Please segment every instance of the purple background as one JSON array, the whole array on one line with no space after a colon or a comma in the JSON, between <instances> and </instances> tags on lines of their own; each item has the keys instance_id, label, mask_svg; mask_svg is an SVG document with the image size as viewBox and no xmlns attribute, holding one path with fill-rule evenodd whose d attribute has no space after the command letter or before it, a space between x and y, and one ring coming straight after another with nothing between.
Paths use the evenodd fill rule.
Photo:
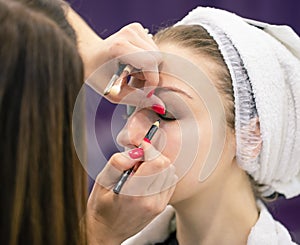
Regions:
<instances>
[{"instance_id":1,"label":"purple background","mask_svg":"<svg viewBox=\"0 0 300 245\"><path fill-rule=\"evenodd\" d=\"M69 0L72 6L103 39L117 31L125 25L132 22L139 22L149 29L152 33L161 27L168 26L180 19L196 6L213 6L231 11L245 17L276 24L286 24L291 26L300 35L300 0L249 0L237 1L227 0L205 0L201 1L191 0L154 0L150 1L142 0L126 0L128 1L114 0L105 1L97 0ZM271 211L276 219L280 220L289 230L294 240L300 243L300 197L289 200L281 198L276 202L269 205ZM114 107L109 103L101 101L101 111L97 119L97 124L100 125L110 119ZM117 150L116 146L112 140L103 134L98 138L102 141L101 145L105 142L105 148L108 157ZM87 92L93 93L91 90Z\"/></svg>"}]
</instances>

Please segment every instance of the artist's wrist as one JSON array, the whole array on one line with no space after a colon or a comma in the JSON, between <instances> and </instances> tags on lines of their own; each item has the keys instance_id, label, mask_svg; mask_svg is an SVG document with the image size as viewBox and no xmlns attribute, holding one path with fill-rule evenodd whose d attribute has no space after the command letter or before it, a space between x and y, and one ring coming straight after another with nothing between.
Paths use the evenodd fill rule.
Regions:
<instances>
[{"instance_id":1,"label":"artist's wrist","mask_svg":"<svg viewBox=\"0 0 300 245\"><path fill-rule=\"evenodd\" d=\"M103 45L103 39L82 19L80 15L75 12L67 3L63 6L68 21L71 25L76 33L77 41L77 47L80 54L82 58L84 64L85 74L85 79L96 69L101 65L102 65L104 61L100 61L100 63L96 63L100 56L101 57L104 50Z\"/></svg>"},{"instance_id":2,"label":"artist's wrist","mask_svg":"<svg viewBox=\"0 0 300 245\"><path fill-rule=\"evenodd\" d=\"M94 39L89 42L91 43L78 43L78 49L84 64L84 74L86 80L94 71L95 71L107 61L107 52L105 44L103 39L99 38L94 38Z\"/></svg>"},{"instance_id":3,"label":"artist's wrist","mask_svg":"<svg viewBox=\"0 0 300 245\"><path fill-rule=\"evenodd\" d=\"M86 215L86 230L88 245L120 245L124 239L122 239L116 236L116 232L112 230L107 226L98 220L92 215L88 215L87 217Z\"/></svg>"}]
</instances>

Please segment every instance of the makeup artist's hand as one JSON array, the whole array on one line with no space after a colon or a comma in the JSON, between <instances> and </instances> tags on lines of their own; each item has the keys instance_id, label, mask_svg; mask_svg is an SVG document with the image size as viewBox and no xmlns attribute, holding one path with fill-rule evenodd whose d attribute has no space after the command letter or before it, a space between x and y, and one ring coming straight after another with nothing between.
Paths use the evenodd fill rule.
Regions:
<instances>
[{"instance_id":1,"label":"makeup artist's hand","mask_svg":"<svg viewBox=\"0 0 300 245\"><path fill-rule=\"evenodd\" d=\"M92 44L86 52L84 58L87 82L89 84L100 93L103 94L105 89L114 73L117 73L117 63L127 64L131 66L133 70L130 74L142 81L144 89L142 90L133 87L127 84L127 74L122 73L117 82L123 85L116 89L112 89L110 93L104 97L113 103L129 104L136 106L141 101L145 101L149 107L154 105L160 109L163 115L164 111L164 104L156 95L152 96L154 92L154 88L159 84L159 76L158 67L162 60L162 58L159 50L152 38L139 23L134 23L126 26L116 33L104 40L99 40Z\"/></svg>"},{"instance_id":2,"label":"makeup artist's hand","mask_svg":"<svg viewBox=\"0 0 300 245\"><path fill-rule=\"evenodd\" d=\"M133 23L124 27L117 32L105 39L98 43L98 48L96 44L93 51L94 55L90 54L92 56L89 65L89 70L92 71L96 69L101 65L114 58L121 57L121 62L125 64L129 64L138 69L145 71L149 70L154 72L143 72L145 78L149 83L148 85L156 86L159 82L158 65L161 63L162 59L158 48L154 42L151 35L149 35L147 30L141 24L137 23ZM143 55L136 55L132 56L128 54L140 53L144 51L149 51L149 53L143 53Z\"/></svg>"},{"instance_id":3,"label":"makeup artist's hand","mask_svg":"<svg viewBox=\"0 0 300 245\"><path fill-rule=\"evenodd\" d=\"M88 203L87 219L88 225L88 233L92 244L119 244L126 239L140 231L143 228L156 216L165 209L174 190L177 179L174 167L167 158L156 151L153 146L143 141L142 146L145 150L137 148L127 152L119 153L113 155L104 169L98 176L90 196ZM145 160L139 167L131 178L125 183L124 188L133 188L131 195L127 195L121 194L117 195L111 190L118 180L123 171L128 169L141 161L144 155ZM156 175L151 183L146 180L144 184L142 178L145 178ZM144 195L140 195L143 189ZM139 188L139 192L134 192ZM130 194L130 189L126 191Z\"/></svg>"},{"instance_id":4,"label":"makeup artist's hand","mask_svg":"<svg viewBox=\"0 0 300 245\"><path fill-rule=\"evenodd\" d=\"M156 71L155 73L144 73L146 80L154 86L158 84L158 66L161 61L161 57L158 52L159 50L152 39L152 35L148 35L148 30L138 23L133 23L128 25L109 37L103 40L69 5L62 6L65 10L68 21L72 26L76 32L78 49L84 63L85 73L85 78L89 77L93 71L108 61L117 57L139 52L144 51L155 51L155 54L151 54L133 59L129 58L129 59L120 60L127 64L127 63L138 69Z\"/></svg>"},{"instance_id":5,"label":"makeup artist's hand","mask_svg":"<svg viewBox=\"0 0 300 245\"><path fill-rule=\"evenodd\" d=\"M117 66L113 71L106 72L111 69L104 69L103 74L95 74L95 70L113 60L117 60L122 63L128 64L142 72L136 73L141 80L145 81L145 96L140 93L139 98L144 97L147 102L147 106L155 105L154 107L163 112L164 106L163 102L156 96L147 96L153 94L153 89L158 85L159 81L158 66L161 62L162 58L158 48L151 37L141 24L137 23L133 23L126 26L114 34L103 40L100 36L99 37L72 8L67 5L64 6L68 20L76 32L78 49L84 63L85 81L89 78L89 82L95 90L102 94L105 88L113 74L117 70ZM108 95L107 99L114 103L119 103L135 105L122 100L135 89L125 83L122 87L121 93Z\"/></svg>"}]
</instances>

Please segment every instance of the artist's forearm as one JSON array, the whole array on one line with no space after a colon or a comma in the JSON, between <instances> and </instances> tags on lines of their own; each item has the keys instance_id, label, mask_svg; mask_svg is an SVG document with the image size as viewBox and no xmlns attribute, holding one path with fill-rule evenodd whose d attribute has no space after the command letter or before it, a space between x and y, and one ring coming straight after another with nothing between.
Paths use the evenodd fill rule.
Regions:
<instances>
[{"instance_id":1,"label":"artist's forearm","mask_svg":"<svg viewBox=\"0 0 300 245\"><path fill-rule=\"evenodd\" d=\"M96 33L70 6L66 6L66 15L69 22L72 26L76 33L77 37L78 49L84 63L85 73L85 77L86 77L95 69L94 64L95 57L95 52L102 48L101 47L103 40Z\"/></svg>"}]
</instances>

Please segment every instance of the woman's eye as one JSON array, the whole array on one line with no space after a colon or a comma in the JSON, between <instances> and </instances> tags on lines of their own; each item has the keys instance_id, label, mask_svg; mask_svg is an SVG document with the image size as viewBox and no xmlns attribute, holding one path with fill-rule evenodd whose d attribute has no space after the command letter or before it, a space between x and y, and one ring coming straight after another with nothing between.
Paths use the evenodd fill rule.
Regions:
<instances>
[{"instance_id":1,"label":"woman's eye","mask_svg":"<svg viewBox=\"0 0 300 245\"><path fill-rule=\"evenodd\" d=\"M176 120L176 119L173 114L172 114L166 110L165 114L156 114L162 119L168 121Z\"/></svg>"},{"instance_id":2,"label":"woman's eye","mask_svg":"<svg viewBox=\"0 0 300 245\"><path fill-rule=\"evenodd\" d=\"M158 116L162 119L166 121L169 121L176 120L176 119L173 114L166 110L165 114L159 114L157 113ZM126 116L123 116L127 119L133 114L136 108L137 107L128 105L127 107L126 105Z\"/></svg>"}]
</instances>

